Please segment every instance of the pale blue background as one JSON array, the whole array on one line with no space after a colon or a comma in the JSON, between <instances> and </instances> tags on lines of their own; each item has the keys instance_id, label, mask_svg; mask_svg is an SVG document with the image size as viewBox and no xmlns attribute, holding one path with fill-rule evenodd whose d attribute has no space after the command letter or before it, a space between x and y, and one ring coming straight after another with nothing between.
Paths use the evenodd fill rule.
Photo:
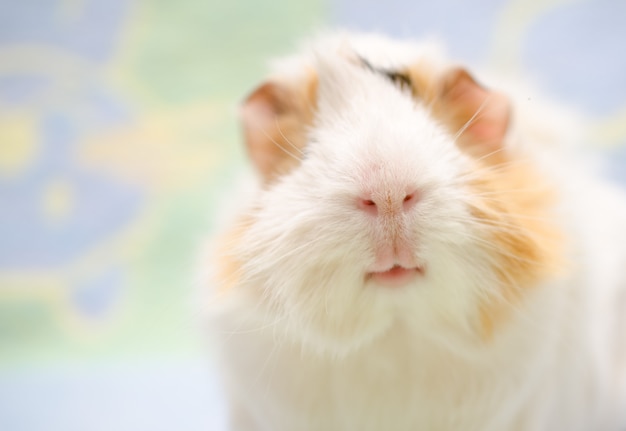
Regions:
<instances>
[{"instance_id":1,"label":"pale blue background","mask_svg":"<svg viewBox=\"0 0 626 431\"><path fill-rule=\"evenodd\" d=\"M321 26L344 26L355 29L380 31L403 37L439 35L456 57L471 64L488 64L528 73L547 94L581 110L601 133L590 143L609 158L608 176L626 184L626 2L608 0L527 2L508 0L371 1L232 2L227 5L210 1L0 0L0 120L19 131L0 139L0 146L17 145L18 134L36 130L33 152L17 174L0 173L0 431L123 431L220 430L224 415L210 356L186 301L190 291L188 275L196 247L211 227L211 195L242 161L233 115L236 102L262 77L264 59L289 51L296 39ZM53 223L40 207L50 194L51 208L65 217Z\"/></svg>"}]
</instances>

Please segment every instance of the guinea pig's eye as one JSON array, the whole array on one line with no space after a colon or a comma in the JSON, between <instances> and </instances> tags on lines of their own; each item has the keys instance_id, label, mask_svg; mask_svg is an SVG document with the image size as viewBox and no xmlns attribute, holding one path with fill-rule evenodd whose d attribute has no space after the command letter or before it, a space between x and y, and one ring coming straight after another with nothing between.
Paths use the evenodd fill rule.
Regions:
<instances>
[{"instance_id":1,"label":"guinea pig's eye","mask_svg":"<svg viewBox=\"0 0 626 431\"><path fill-rule=\"evenodd\" d=\"M395 84L402 89L412 89L412 83L410 77L400 72L389 71L385 71L386 76Z\"/></svg>"},{"instance_id":2,"label":"guinea pig's eye","mask_svg":"<svg viewBox=\"0 0 626 431\"><path fill-rule=\"evenodd\" d=\"M376 73L383 75L391 81L397 86L401 89L412 89L413 87L412 82L410 78L407 74L400 71L391 70L380 68L374 66L367 60L362 57L359 57L361 64L366 68Z\"/></svg>"}]
</instances>

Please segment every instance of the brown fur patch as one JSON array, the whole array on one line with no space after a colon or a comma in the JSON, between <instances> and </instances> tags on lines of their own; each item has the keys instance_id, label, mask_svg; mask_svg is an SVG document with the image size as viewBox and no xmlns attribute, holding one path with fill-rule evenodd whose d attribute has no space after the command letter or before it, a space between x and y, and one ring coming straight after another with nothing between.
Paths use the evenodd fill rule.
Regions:
<instances>
[{"instance_id":1,"label":"brown fur patch","mask_svg":"<svg viewBox=\"0 0 626 431\"><path fill-rule=\"evenodd\" d=\"M528 288L536 286L542 281L558 274L563 266L563 238L550 212L555 199L554 193L547 182L527 160L515 160L507 161L501 156L497 162L488 163L482 160L478 163L476 178L469 182L470 193L477 197L471 206L472 217L484 227L487 241L484 247L493 258L493 268L501 285L498 295L492 298L484 299L480 305L480 325L483 339L491 338L496 327L505 320L523 297Z\"/></svg>"},{"instance_id":2,"label":"brown fur patch","mask_svg":"<svg viewBox=\"0 0 626 431\"><path fill-rule=\"evenodd\" d=\"M316 105L317 77L314 72L307 74L306 78L296 82L290 82L278 79L264 83L253 92L245 101L241 110L241 119L247 148L252 161L267 183L279 176L287 173L299 164L302 155L301 151L306 144L306 130L312 123Z\"/></svg>"}]
</instances>

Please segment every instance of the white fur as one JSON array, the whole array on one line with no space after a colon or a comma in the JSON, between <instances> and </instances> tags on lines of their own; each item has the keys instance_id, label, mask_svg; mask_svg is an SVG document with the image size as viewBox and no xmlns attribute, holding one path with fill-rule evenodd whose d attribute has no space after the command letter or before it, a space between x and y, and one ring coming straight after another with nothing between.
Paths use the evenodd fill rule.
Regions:
<instances>
[{"instance_id":1,"label":"white fur","mask_svg":"<svg viewBox=\"0 0 626 431\"><path fill-rule=\"evenodd\" d=\"M471 161L455 146L451 136L428 113L427 109L382 77L345 58L344 53L354 51L380 67L399 67L423 58L440 68L446 64L441 53L430 45L393 42L380 36L344 35L321 38L301 54L279 64L276 75L294 79L307 67L314 67L320 76L318 110L302 164L266 190L260 187L249 209L256 219L232 253L244 262L235 287L211 300L211 323L217 337L224 382L232 406L233 431L433 430L496 431L618 431L626 429L626 340L621 315L626 312L626 203L619 193L591 177L560 142L570 138L532 105L514 102L516 120L509 143L523 148L549 176L560 194L554 215L567 232L570 263L566 275L530 290L514 313L496 332L493 340L483 341L476 329L479 300L498 293L497 277L489 270L490 256L480 244L482 232L469 221L468 204L473 198L462 185ZM372 220L355 206L355 199L369 188L397 189L407 186L423 192L418 207L401 218L402 237L412 245L410 260L426 269L424 276L402 289L382 289L364 281L364 275L375 265L379 239L385 237L387 227Z\"/></svg>"}]
</instances>

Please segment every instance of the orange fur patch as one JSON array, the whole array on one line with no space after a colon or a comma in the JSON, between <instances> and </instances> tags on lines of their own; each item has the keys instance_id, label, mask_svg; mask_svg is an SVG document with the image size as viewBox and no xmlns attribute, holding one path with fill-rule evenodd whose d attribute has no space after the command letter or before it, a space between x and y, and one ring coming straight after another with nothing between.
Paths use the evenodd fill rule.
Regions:
<instances>
[{"instance_id":1,"label":"orange fur patch","mask_svg":"<svg viewBox=\"0 0 626 431\"><path fill-rule=\"evenodd\" d=\"M437 70L435 66L424 61L413 65L405 71L403 72L409 79L411 83L412 94L416 99L424 102L426 106L432 107L438 99L438 96L440 92L440 78L441 72Z\"/></svg>"},{"instance_id":2,"label":"orange fur patch","mask_svg":"<svg viewBox=\"0 0 626 431\"><path fill-rule=\"evenodd\" d=\"M506 150L504 142L509 123L509 108L507 98L497 92L489 91L477 84L469 74L462 69L438 71L431 65L422 63L414 65L405 72L413 84L413 95L431 109L433 116L441 121L453 135L463 130L457 140L459 147L475 159L475 175L468 185L470 194L477 197L471 208L472 217L485 229L487 243L484 247L493 258L493 268L502 287L496 296L482 300L479 309L479 325L482 338L486 340L491 338L497 326L504 322L522 298L525 290L558 273L563 265L563 238L550 215L550 208L554 202L554 194L545 179L526 161L514 157Z\"/></svg>"},{"instance_id":3,"label":"orange fur patch","mask_svg":"<svg viewBox=\"0 0 626 431\"><path fill-rule=\"evenodd\" d=\"M306 130L312 123L317 101L317 75L312 72L298 82L279 81L269 81L258 87L245 101L241 110L241 118L246 145L251 159L267 184L297 167L302 156L301 152L306 144ZM218 292L225 293L237 285L241 278L242 263L234 253L240 245L246 232L253 221L253 216L245 215L226 234L217 239L216 256L216 281L219 282Z\"/></svg>"},{"instance_id":4,"label":"orange fur patch","mask_svg":"<svg viewBox=\"0 0 626 431\"><path fill-rule=\"evenodd\" d=\"M224 235L217 239L216 256L216 280L219 284L217 291L219 293L224 293L235 287L240 280L242 264L233 251L237 249L240 245L246 232L253 222L253 216L244 216Z\"/></svg>"},{"instance_id":5,"label":"orange fur patch","mask_svg":"<svg viewBox=\"0 0 626 431\"><path fill-rule=\"evenodd\" d=\"M563 266L563 237L550 214L550 210L555 198L553 191L547 182L527 161L513 159L508 162L503 155L489 160L485 159L478 163L476 178L469 183L470 193L477 198L471 205L472 216L485 228L487 242L484 247L493 258L493 268L502 286L497 296L483 300L480 306L480 323L483 339L491 338L496 327L506 319L523 297L525 291L550 277L557 275Z\"/></svg>"}]
</instances>

